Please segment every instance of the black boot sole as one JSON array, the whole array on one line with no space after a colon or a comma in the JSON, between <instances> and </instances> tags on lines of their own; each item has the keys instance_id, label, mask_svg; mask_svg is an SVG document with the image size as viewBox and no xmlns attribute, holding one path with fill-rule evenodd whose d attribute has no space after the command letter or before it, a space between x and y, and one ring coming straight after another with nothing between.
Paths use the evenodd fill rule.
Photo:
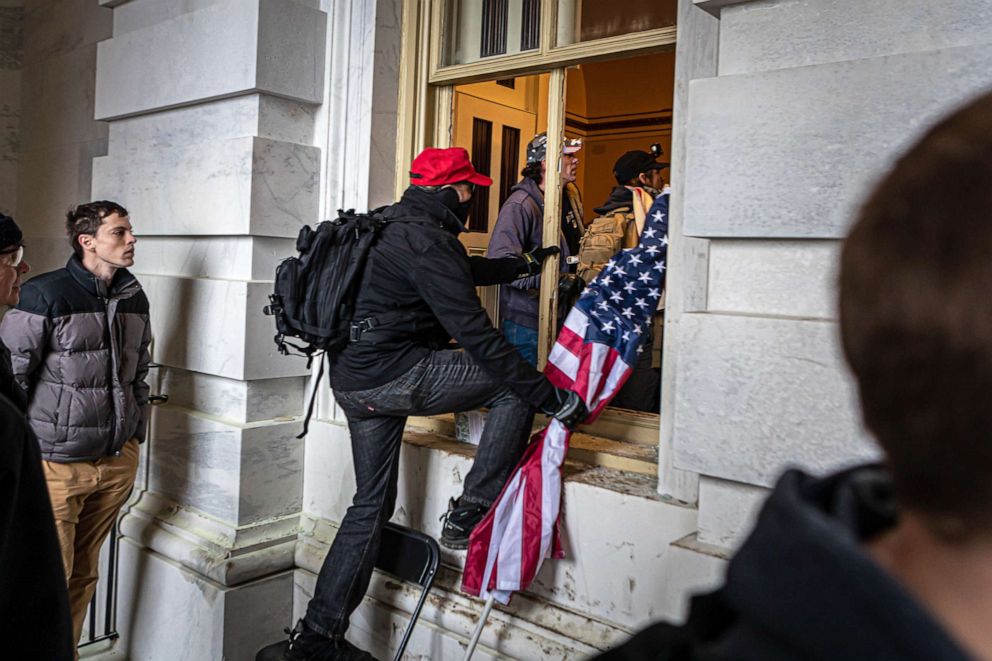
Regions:
<instances>
[{"instance_id":1,"label":"black boot sole","mask_svg":"<svg viewBox=\"0 0 992 661\"><path fill-rule=\"evenodd\" d=\"M442 536L439 540L439 543L446 548L452 550L466 550L469 543L469 539L459 540L449 540Z\"/></svg>"}]
</instances>

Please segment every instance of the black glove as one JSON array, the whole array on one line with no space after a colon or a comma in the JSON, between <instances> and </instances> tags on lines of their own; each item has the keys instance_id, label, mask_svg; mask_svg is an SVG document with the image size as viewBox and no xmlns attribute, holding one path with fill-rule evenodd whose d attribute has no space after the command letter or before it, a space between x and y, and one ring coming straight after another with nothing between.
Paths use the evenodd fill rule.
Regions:
<instances>
[{"instance_id":1,"label":"black glove","mask_svg":"<svg viewBox=\"0 0 992 661\"><path fill-rule=\"evenodd\" d=\"M538 274L541 270L543 262L547 257L560 253L560 248L555 246L544 248L537 248L527 253L520 255L522 262L517 271L518 277L524 277Z\"/></svg>"},{"instance_id":2,"label":"black glove","mask_svg":"<svg viewBox=\"0 0 992 661\"><path fill-rule=\"evenodd\" d=\"M571 308L583 289L585 285L584 281L574 273L565 273L560 276L558 284L558 304L560 310Z\"/></svg>"},{"instance_id":3,"label":"black glove","mask_svg":"<svg viewBox=\"0 0 992 661\"><path fill-rule=\"evenodd\" d=\"M555 387L553 393L539 406L542 412L557 419L570 430L574 430L577 425L584 421L588 414L588 410L585 403L579 395L573 391L561 388Z\"/></svg>"}]
</instances>

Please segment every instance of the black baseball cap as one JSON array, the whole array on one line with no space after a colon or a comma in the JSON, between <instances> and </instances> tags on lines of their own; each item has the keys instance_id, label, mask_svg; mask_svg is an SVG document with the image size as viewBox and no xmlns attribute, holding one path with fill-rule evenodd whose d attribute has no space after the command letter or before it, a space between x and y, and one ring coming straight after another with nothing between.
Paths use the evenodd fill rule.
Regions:
<instances>
[{"instance_id":1,"label":"black baseball cap","mask_svg":"<svg viewBox=\"0 0 992 661\"><path fill-rule=\"evenodd\" d=\"M618 183L622 185L628 181L637 177L642 173L654 170L661 170L669 167L670 163L657 161L653 155L645 151L639 150L625 152L616 162L613 171L613 173Z\"/></svg>"},{"instance_id":2,"label":"black baseball cap","mask_svg":"<svg viewBox=\"0 0 992 661\"><path fill-rule=\"evenodd\" d=\"M0 248L5 248L11 246L17 246L21 245L23 239L22 232L12 217L0 213Z\"/></svg>"}]
</instances>

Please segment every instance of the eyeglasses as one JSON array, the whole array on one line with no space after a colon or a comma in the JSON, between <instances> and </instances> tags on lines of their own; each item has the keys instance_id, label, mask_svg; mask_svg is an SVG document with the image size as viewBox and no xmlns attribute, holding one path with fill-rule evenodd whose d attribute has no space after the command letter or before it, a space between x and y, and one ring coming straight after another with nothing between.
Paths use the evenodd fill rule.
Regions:
<instances>
[{"instance_id":1,"label":"eyeglasses","mask_svg":"<svg viewBox=\"0 0 992 661\"><path fill-rule=\"evenodd\" d=\"M24 246L17 246L16 248L0 251L0 256L5 256L7 265L17 268L23 260L24 254Z\"/></svg>"}]
</instances>

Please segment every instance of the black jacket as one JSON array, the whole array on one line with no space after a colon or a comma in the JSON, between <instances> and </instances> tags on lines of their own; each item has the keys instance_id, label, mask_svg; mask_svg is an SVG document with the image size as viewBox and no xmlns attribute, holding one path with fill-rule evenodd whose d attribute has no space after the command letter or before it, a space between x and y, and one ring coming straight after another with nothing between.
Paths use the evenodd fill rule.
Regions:
<instances>
[{"instance_id":1,"label":"black jacket","mask_svg":"<svg viewBox=\"0 0 992 661\"><path fill-rule=\"evenodd\" d=\"M4 397L0 395L0 638L3 642L5 658L63 661L73 659L72 630L63 562L37 442L27 425L22 411L16 408Z\"/></svg>"},{"instance_id":2,"label":"black jacket","mask_svg":"<svg viewBox=\"0 0 992 661\"><path fill-rule=\"evenodd\" d=\"M895 524L896 516L888 476L880 467L868 466L846 471L824 479L815 479L799 471L788 471L780 480L761 513L754 531L730 562L725 585L716 592L693 599L689 619L683 627L656 623L619 647L598 657L601 661L631 661L636 660L779 661L799 659L830 661L963 661L969 657L927 611L897 581L879 567L863 549L862 543Z\"/></svg>"},{"instance_id":3,"label":"black jacket","mask_svg":"<svg viewBox=\"0 0 992 661\"><path fill-rule=\"evenodd\" d=\"M11 370L11 358L10 351L0 338L0 395L5 397L19 410L23 413L27 411L27 398L26 394L22 388L18 386Z\"/></svg>"},{"instance_id":4,"label":"black jacket","mask_svg":"<svg viewBox=\"0 0 992 661\"><path fill-rule=\"evenodd\" d=\"M443 348L453 337L482 368L504 383L523 399L537 406L552 394L552 385L527 362L493 325L479 301L475 287L512 281L521 261L517 258L489 259L469 256L456 235L465 228L451 209L441 203L438 195L410 187L400 201L382 212L389 219L370 251L356 302L356 319L376 319L377 329L362 334L361 339L348 345L331 360L331 383L335 389L347 391L374 388L397 378L434 349Z\"/></svg>"},{"instance_id":5,"label":"black jacket","mask_svg":"<svg viewBox=\"0 0 992 661\"><path fill-rule=\"evenodd\" d=\"M625 208L629 210L633 208L633 194L631 190L623 186L614 186L609 197L603 205L594 209L594 212L600 215L605 215L613 212L618 209Z\"/></svg>"}]
</instances>

